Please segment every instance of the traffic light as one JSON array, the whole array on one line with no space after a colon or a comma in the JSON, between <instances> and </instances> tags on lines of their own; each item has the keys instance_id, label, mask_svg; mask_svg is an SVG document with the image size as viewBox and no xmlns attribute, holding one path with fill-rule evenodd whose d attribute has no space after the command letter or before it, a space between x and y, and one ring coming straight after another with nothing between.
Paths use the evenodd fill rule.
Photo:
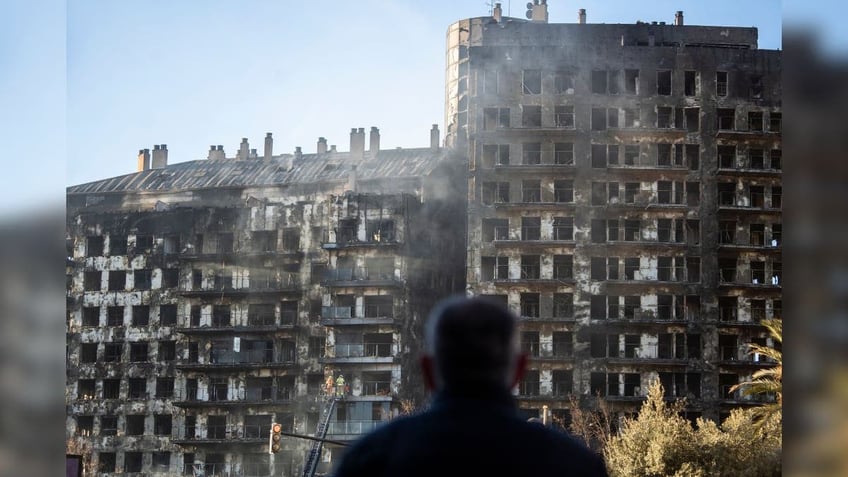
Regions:
<instances>
[{"instance_id":1,"label":"traffic light","mask_svg":"<svg viewBox=\"0 0 848 477\"><path fill-rule=\"evenodd\" d=\"M279 452L281 449L282 433L281 435L282 427L281 423L272 423L269 439L269 454L273 454Z\"/></svg>"}]
</instances>

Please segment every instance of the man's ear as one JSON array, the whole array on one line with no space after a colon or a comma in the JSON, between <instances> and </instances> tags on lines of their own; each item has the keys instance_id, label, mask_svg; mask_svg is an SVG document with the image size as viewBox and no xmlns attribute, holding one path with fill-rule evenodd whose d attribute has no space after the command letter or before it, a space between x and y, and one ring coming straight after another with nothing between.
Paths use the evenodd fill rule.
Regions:
<instances>
[{"instance_id":1,"label":"man's ear","mask_svg":"<svg viewBox=\"0 0 848 477\"><path fill-rule=\"evenodd\" d=\"M526 353L520 353L516 359L514 374L513 380L510 385L510 389L518 385L523 378L526 372L529 361L529 355Z\"/></svg>"},{"instance_id":2,"label":"man's ear","mask_svg":"<svg viewBox=\"0 0 848 477\"><path fill-rule=\"evenodd\" d=\"M429 391L434 391L436 388L436 375L434 359L430 356L426 355L422 355L419 360L424 380L425 385Z\"/></svg>"}]
</instances>

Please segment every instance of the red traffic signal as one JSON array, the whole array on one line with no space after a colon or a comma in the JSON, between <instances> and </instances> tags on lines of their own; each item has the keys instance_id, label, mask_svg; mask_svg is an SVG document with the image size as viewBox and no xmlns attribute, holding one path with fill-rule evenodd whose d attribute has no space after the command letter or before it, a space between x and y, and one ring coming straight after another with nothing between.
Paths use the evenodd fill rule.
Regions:
<instances>
[{"instance_id":1,"label":"red traffic signal","mask_svg":"<svg viewBox=\"0 0 848 477\"><path fill-rule=\"evenodd\" d=\"M282 438L282 425L279 423L272 423L269 439L269 453L272 454L279 452L281 450Z\"/></svg>"}]
</instances>

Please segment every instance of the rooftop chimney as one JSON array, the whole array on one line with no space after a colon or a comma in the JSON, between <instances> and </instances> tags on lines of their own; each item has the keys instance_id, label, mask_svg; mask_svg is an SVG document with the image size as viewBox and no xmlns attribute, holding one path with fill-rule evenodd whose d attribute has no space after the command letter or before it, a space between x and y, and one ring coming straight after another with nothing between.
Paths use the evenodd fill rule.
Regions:
<instances>
[{"instance_id":1,"label":"rooftop chimney","mask_svg":"<svg viewBox=\"0 0 848 477\"><path fill-rule=\"evenodd\" d=\"M675 14L675 25L678 26L683 26L684 24L684 20L683 11L677 11Z\"/></svg>"},{"instance_id":2,"label":"rooftop chimney","mask_svg":"<svg viewBox=\"0 0 848 477\"><path fill-rule=\"evenodd\" d=\"M138 172L145 171L150 169L150 153L149 149L140 149L138 155L137 170Z\"/></svg>"},{"instance_id":3,"label":"rooftop chimney","mask_svg":"<svg viewBox=\"0 0 848 477\"><path fill-rule=\"evenodd\" d=\"M317 153L319 154L326 153L327 151L327 142L326 138L322 137L318 137L317 148Z\"/></svg>"},{"instance_id":4,"label":"rooftop chimney","mask_svg":"<svg viewBox=\"0 0 848 477\"><path fill-rule=\"evenodd\" d=\"M430 148L433 150L438 151L440 147L440 133L437 124L433 124L430 133Z\"/></svg>"},{"instance_id":5,"label":"rooftop chimney","mask_svg":"<svg viewBox=\"0 0 848 477\"><path fill-rule=\"evenodd\" d=\"M296 146L294 154L294 158L297 160L303 159L302 158L302 150L301 146Z\"/></svg>"},{"instance_id":6,"label":"rooftop chimney","mask_svg":"<svg viewBox=\"0 0 848 477\"><path fill-rule=\"evenodd\" d=\"M264 149L264 159L269 160L272 158L273 152L273 143L272 132L266 133Z\"/></svg>"},{"instance_id":7,"label":"rooftop chimney","mask_svg":"<svg viewBox=\"0 0 848 477\"><path fill-rule=\"evenodd\" d=\"M369 143L369 150L372 157L375 157L379 151L380 147L380 137L379 128L372 126L370 130Z\"/></svg>"},{"instance_id":8,"label":"rooftop chimney","mask_svg":"<svg viewBox=\"0 0 848 477\"><path fill-rule=\"evenodd\" d=\"M496 2L493 10L493 17L496 22L500 22L502 17L502 10L501 3L497 3Z\"/></svg>"},{"instance_id":9,"label":"rooftop chimney","mask_svg":"<svg viewBox=\"0 0 848 477\"><path fill-rule=\"evenodd\" d=\"M335 153L337 152L337 148L336 145L330 145L330 149L329 152L331 153Z\"/></svg>"},{"instance_id":10,"label":"rooftop chimney","mask_svg":"<svg viewBox=\"0 0 848 477\"><path fill-rule=\"evenodd\" d=\"M249 144L247 138L242 138L236 158L238 160L246 160L249 156Z\"/></svg>"},{"instance_id":11,"label":"rooftop chimney","mask_svg":"<svg viewBox=\"0 0 848 477\"><path fill-rule=\"evenodd\" d=\"M156 169L165 168L167 165L167 160L168 156L167 145L163 144L161 145L154 145L154 149L152 153L151 169Z\"/></svg>"},{"instance_id":12,"label":"rooftop chimney","mask_svg":"<svg viewBox=\"0 0 848 477\"><path fill-rule=\"evenodd\" d=\"M365 135L364 128L351 128L350 139L350 153L352 157L357 158L362 158L364 154L365 142Z\"/></svg>"},{"instance_id":13,"label":"rooftop chimney","mask_svg":"<svg viewBox=\"0 0 848 477\"><path fill-rule=\"evenodd\" d=\"M578 12L578 23L581 24L586 24L586 9L579 9Z\"/></svg>"},{"instance_id":14,"label":"rooftop chimney","mask_svg":"<svg viewBox=\"0 0 848 477\"><path fill-rule=\"evenodd\" d=\"M221 160L226 159L225 152L222 145L217 145L216 154L215 158Z\"/></svg>"},{"instance_id":15,"label":"rooftop chimney","mask_svg":"<svg viewBox=\"0 0 848 477\"><path fill-rule=\"evenodd\" d=\"M532 2L528 2L527 7L526 17L530 20L534 22L541 22L548 23L548 14L546 0L533 0Z\"/></svg>"},{"instance_id":16,"label":"rooftop chimney","mask_svg":"<svg viewBox=\"0 0 848 477\"><path fill-rule=\"evenodd\" d=\"M258 157L257 150L256 148L251 148L250 151L249 158L251 159L255 159Z\"/></svg>"}]
</instances>

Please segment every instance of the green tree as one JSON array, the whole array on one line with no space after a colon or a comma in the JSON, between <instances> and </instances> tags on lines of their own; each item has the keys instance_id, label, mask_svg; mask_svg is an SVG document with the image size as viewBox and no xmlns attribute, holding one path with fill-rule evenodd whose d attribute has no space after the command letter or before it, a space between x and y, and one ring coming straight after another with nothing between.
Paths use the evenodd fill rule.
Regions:
<instances>
[{"instance_id":1,"label":"green tree","mask_svg":"<svg viewBox=\"0 0 848 477\"><path fill-rule=\"evenodd\" d=\"M746 396L774 396L774 401L753 410L758 426L782 414L782 353L778 347L782 342L782 321L778 319L769 319L761 322L776 345L772 347L755 344L750 344L748 354L752 355L756 354L774 362L775 366L758 370L753 373L751 379L738 384L732 387L731 391L741 390L742 394Z\"/></svg>"}]
</instances>

